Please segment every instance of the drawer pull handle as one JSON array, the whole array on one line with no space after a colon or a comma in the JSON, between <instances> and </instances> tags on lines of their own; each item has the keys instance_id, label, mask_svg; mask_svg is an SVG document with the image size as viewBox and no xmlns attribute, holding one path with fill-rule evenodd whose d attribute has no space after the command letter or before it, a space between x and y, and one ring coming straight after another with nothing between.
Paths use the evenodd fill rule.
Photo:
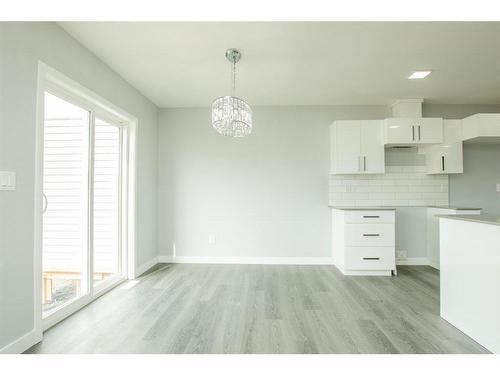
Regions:
<instances>
[{"instance_id":1,"label":"drawer pull handle","mask_svg":"<svg viewBox=\"0 0 500 375\"><path fill-rule=\"evenodd\" d=\"M377 237L381 235L379 234L363 234L363 236L368 237Z\"/></svg>"},{"instance_id":2,"label":"drawer pull handle","mask_svg":"<svg viewBox=\"0 0 500 375\"><path fill-rule=\"evenodd\" d=\"M378 215L364 215L363 218L380 218L380 216Z\"/></svg>"},{"instance_id":3,"label":"drawer pull handle","mask_svg":"<svg viewBox=\"0 0 500 375\"><path fill-rule=\"evenodd\" d=\"M363 260L380 260L380 258L378 257L363 257Z\"/></svg>"}]
</instances>

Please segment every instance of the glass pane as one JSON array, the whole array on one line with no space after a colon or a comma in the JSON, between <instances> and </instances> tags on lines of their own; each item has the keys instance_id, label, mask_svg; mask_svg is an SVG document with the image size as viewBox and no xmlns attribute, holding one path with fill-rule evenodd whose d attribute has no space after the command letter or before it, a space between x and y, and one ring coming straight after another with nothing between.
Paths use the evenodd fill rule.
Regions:
<instances>
[{"instance_id":1,"label":"glass pane","mask_svg":"<svg viewBox=\"0 0 500 375\"><path fill-rule=\"evenodd\" d=\"M43 235L43 285L42 299L44 316L48 314L58 307L88 292L87 287L88 209L88 188L89 112L46 92L45 95L43 188L44 196Z\"/></svg>"},{"instance_id":2,"label":"glass pane","mask_svg":"<svg viewBox=\"0 0 500 375\"><path fill-rule=\"evenodd\" d=\"M120 192L120 133L119 128L96 117L95 126L94 180L94 255L94 269L93 276L95 285L111 276L120 274Z\"/></svg>"}]
</instances>

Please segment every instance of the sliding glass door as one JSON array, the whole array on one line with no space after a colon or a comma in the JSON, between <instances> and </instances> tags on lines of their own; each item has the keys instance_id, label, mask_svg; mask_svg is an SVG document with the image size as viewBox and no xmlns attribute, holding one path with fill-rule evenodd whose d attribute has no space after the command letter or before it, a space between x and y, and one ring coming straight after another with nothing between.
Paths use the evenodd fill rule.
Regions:
<instances>
[{"instance_id":1,"label":"sliding glass door","mask_svg":"<svg viewBox=\"0 0 500 375\"><path fill-rule=\"evenodd\" d=\"M89 156L90 112L46 92L45 99L43 190L44 205L43 224L43 313L47 314L79 297L88 293L88 224L89 168Z\"/></svg>"},{"instance_id":2,"label":"sliding glass door","mask_svg":"<svg viewBox=\"0 0 500 375\"><path fill-rule=\"evenodd\" d=\"M44 96L44 140L43 187L44 208L43 219L42 294L43 318L68 308L78 301L88 299L95 293L124 278L122 240L122 195L123 143L122 128L112 118L106 119L106 113L98 114L74 103L63 95L46 92Z\"/></svg>"},{"instance_id":3,"label":"sliding glass door","mask_svg":"<svg viewBox=\"0 0 500 375\"><path fill-rule=\"evenodd\" d=\"M120 128L96 116L95 123L95 131L93 177L93 273L94 286L98 287L104 280L121 275L121 266L122 260L120 248L121 228L120 222L121 182L121 143Z\"/></svg>"}]
</instances>

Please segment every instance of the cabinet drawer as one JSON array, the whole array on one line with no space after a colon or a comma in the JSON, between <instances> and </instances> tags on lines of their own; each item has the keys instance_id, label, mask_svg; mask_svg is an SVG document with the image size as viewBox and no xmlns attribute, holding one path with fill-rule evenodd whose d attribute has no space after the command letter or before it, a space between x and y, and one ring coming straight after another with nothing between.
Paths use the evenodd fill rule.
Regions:
<instances>
[{"instance_id":1,"label":"cabinet drawer","mask_svg":"<svg viewBox=\"0 0 500 375\"><path fill-rule=\"evenodd\" d=\"M345 211L345 219L346 223L395 223L395 211L373 211Z\"/></svg>"},{"instance_id":2,"label":"cabinet drawer","mask_svg":"<svg viewBox=\"0 0 500 375\"><path fill-rule=\"evenodd\" d=\"M345 268L349 270L390 270L395 268L395 247L346 247L345 252Z\"/></svg>"},{"instance_id":3,"label":"cabinet drawer","mask_svg":"<svg viewBox=\"0 0 500 375\"><path fill-rule=\"evenodd\" d=\"M394 224L345 224L345 246L395 246L395 229Z\"/></svg>"}]
</instances>

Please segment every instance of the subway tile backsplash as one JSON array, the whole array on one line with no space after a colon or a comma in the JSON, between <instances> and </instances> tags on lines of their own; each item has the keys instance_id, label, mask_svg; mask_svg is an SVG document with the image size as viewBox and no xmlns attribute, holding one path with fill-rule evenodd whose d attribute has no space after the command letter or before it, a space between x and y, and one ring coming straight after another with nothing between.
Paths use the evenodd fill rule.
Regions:
<instances>
[{"instance_id":1,"label":"subway tile backsplash","mask_svg":"<svg viewBox=\"0 0 500 375\"><path fill-rule=\"evenodd\" d=\"M386 166L386 173L382 175L330 175L329 194L329 201L331 206L415 206L448 205L448 175L425 175L426 166Z\"/></svg>"}]
</instances>

